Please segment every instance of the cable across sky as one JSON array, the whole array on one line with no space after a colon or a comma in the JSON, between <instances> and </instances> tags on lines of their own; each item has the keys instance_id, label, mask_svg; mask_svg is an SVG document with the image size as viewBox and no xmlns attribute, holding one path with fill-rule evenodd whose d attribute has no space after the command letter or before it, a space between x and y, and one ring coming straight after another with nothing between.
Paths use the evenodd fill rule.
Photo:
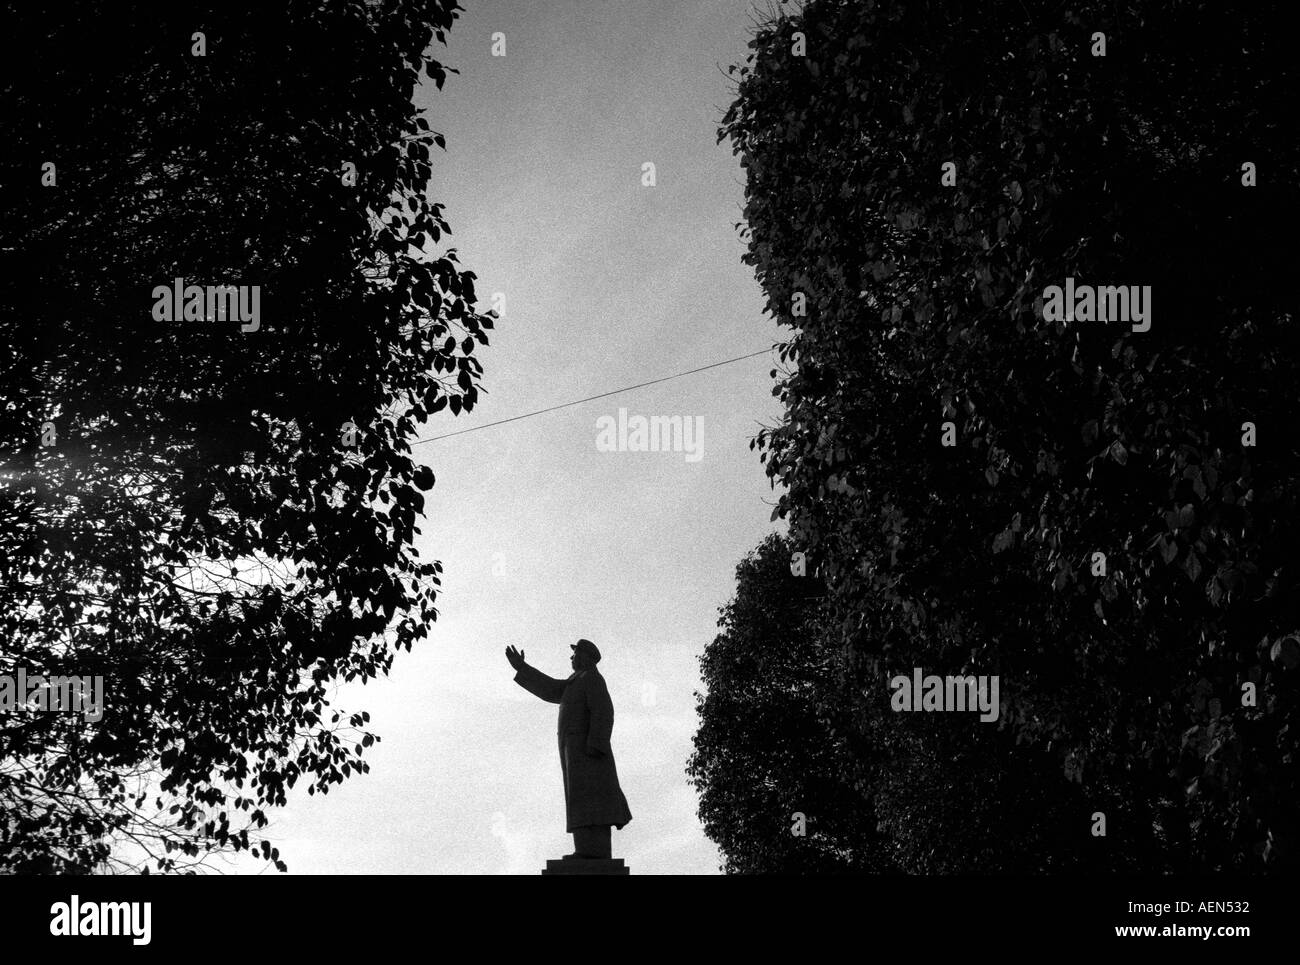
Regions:
<instances>
[{"instance_id":1,"label":"cable across sky","mask_svg":"<svg viewBox=\"0 0 1300 965\"><path fill-rule=\"evenodd\" d=\"M413 442L412 445L418 445L525 419L538 415L574 406L705 371L769 353L773 350L770 348L710 364L682 372L613 390L588 397L556 405L500 420Z\"/></svg>"}]
</instances>

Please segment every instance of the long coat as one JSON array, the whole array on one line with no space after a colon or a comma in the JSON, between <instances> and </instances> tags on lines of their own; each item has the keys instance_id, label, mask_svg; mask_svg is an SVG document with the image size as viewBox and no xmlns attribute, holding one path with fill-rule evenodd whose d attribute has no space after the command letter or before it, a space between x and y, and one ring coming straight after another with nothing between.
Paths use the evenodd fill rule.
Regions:
<instances>
[{"instance_id":1,"label":"long coat","mask_svg":"<svg viewBox=\"0 0 1300 965\"><path fill-rule=\"evenodd\" d=\"M575 673L565 680L553 679L525 663L516 673L515 681L542 700L559 705L557 734L566 805L566 833L581 827L613 825L621 829L632 817L619 783L610 741L614 718L613 706L603 676L594 668Z\"/></svg>"}]
</instances>

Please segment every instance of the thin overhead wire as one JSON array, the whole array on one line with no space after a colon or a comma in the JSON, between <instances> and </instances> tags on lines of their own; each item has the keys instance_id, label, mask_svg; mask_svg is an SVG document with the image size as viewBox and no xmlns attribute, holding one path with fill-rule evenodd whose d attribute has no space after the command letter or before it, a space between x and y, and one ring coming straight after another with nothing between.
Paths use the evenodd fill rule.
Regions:
<instances>
[{"instance_id":1,"label":"thin overhead wire","mask_svg":"<svg viewBox=\"0 0 1300 965\"><path fill-rule=\"evenodd\" d=\"M705 371L769 353L773 350L769 348L760 351L714 363L671 375L602 393L577 400L556 405L478 426L470 427L445 434L415 441L412 445L428 443L525 419L538 415L574 406Z\"/></svg>"}]
</instances>

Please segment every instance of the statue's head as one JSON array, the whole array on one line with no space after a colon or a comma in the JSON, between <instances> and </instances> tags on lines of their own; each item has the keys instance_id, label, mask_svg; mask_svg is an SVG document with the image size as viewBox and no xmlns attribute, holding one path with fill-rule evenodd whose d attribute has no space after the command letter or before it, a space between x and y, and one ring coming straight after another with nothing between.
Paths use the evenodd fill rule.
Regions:
<instances>
[{"instance_id":1,"label":"statue's head","mask_svg":"<svg viewBox=\"0 0 1300 965\"><path fill-rule=\"evenodd\" d=\"M570 646L573 652L571 658L571 665L574 671L582 671L594 668L601 658L600 652L593 642L581 638L577 643Z\"/></svg>"}]
</instances>

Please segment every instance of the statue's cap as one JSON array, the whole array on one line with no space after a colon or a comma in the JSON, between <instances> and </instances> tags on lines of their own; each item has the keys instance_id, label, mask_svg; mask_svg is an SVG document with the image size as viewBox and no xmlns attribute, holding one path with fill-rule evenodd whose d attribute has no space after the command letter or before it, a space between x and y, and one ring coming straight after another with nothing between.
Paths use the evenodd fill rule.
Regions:
<instances>
[{"instance_id":1,"label":"statue's cap","mask_svg":"<svg viewBox=\"0 0 1300 965\"><path fill-rule=\"evenodd\" d=\"M601 658L600 652L594 643L585 639L579 639L576 644L570 646L576 652L582 652L591 657L594 662L599 662Z\"/></svg>"}]
</instances>

